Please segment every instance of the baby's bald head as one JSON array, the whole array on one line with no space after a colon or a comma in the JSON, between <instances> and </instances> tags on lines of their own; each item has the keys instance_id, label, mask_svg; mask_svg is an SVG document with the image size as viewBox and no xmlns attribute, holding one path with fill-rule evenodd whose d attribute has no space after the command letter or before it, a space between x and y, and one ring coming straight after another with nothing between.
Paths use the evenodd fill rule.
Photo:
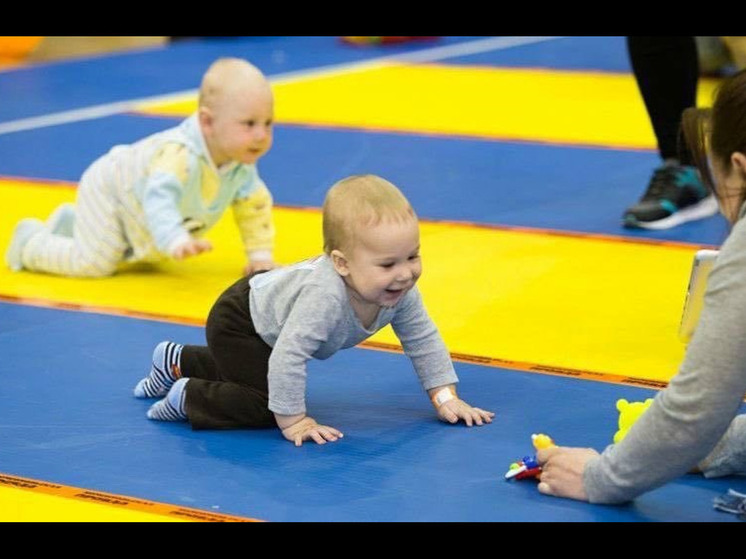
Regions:
<instances>
[{"instance_id":1,"label":"baby's bald head","mask_svg":"<svg viewBox=\"0 0 746 559\"><path fill-rule=\"evenodd\" d=\"M271 94L271 88L269 82L260 70L245 60L238 58L220 58L211 65L203 77L199 93L199 106L215 110L227 100L235 98L236 94L247 95L253 95L257 93Z\"/></svg>"},{"instance_id":2,"label":"baby's bald head","mask_svg":"<svg viewBox=\"0 0 746 559\"><path fill-rule=\"evenodd\" d=\"M243 59L226 57L218 59L208 69L203 78L199 94L199 124L209 152L217 166L232 160L247 164L253 164L270 149L273 140L272 129L274 118L274 103L272 90L269 82L259 69Z\"/></svg>"}]
</instances>

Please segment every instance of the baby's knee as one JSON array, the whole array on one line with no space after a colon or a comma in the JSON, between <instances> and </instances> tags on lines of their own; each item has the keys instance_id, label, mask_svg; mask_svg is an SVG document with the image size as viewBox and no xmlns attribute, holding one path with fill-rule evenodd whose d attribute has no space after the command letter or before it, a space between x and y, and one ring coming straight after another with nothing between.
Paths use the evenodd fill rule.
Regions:
<instances>
[{"instance_id":1,"label":"baby's knee","mask_svg":"<svg viewBox=\"0 0 746 559\"><path fill-rule=\"evenodd\" d=\"M108 277L114 275L118 267L118 262L96 262L84 259L80 259L73 275L90 278L99 278Z\"/></svg>"}]
</instances>

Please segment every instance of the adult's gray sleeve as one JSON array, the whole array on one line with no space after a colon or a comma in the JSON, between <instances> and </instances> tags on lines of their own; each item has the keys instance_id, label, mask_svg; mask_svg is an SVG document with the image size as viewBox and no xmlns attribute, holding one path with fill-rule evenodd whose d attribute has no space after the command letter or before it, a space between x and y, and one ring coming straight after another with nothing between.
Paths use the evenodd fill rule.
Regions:
<instances>
[{"instance_id":1,"label":"adult's gray sleeve","mask_svg":"<svg viewBox=\"0 0 746 559\"><path fill-rule=\"evenodd\" d=\"M584 486L590 503L620 503L628 501L645 492L660 486L689 471L708 455L720 441L722 448L712 466L712 474L718 469L744 470L744 427L739 419L726 434L746 392L746 254L746 223L742 219L735 226L722 248L709 277L702 314L679 371L666 388L659 393L650 407L632 427L620 443L607 448L600 457L589 462L584 471Z\"/></svg>"}]
</instances>

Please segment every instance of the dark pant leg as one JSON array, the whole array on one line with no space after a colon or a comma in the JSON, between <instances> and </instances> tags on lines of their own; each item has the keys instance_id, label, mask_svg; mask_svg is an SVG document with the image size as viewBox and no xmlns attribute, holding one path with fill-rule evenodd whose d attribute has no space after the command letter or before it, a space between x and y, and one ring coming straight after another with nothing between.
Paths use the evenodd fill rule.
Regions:
<instances>
[{"instance_id":1,"label":"dark pant leg","mask_svg":"<svg viewBox=\"0 0 746 559\"><path fill-rule=\"evenodd\" d=\"M218 380L217 366L211 352L207 346L184 345L180 357L180 369L183 377L196 378L211 380Z\"/></svg>"},{"instance_id":2,"label":"dark pant leg","mask_svg":"<svg viewBox=\"0 0 746 559\"><path fill-rule=\"evenodd\" d=\"M679 158L683 164L689 165L693 164L691 155L681 140L680 129L681 117L683 110L696 105L696 96L699 73L696 42L694 36L667 36L645 37L628 36L626 41L632 69L645 105L657 140L659 153L663 159Z\"/></svg>"},{"instance_id":3,"label":"dark pant leg","mask_svg":"<svg viewBox=\"0 0 746 559\"><path fill-rule=\"evenodd\" d=\"M249 287L247 278L241 278L221 295L211 310L206 325L207 351L199 346L186 346L182 352L182 364L184 375L190 378L186 388L185 410L193 429L226 429L248 427L265 427L276 426L273 413L268 410L268 393L267 370L271 349L256 332L249 311Z\"/></svg>"}]
</instances>

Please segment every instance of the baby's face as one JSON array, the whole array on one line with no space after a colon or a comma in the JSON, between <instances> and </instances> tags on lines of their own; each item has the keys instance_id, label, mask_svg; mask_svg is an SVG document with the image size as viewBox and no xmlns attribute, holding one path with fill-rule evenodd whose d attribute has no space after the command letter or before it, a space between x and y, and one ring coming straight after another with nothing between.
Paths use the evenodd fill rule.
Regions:
<instances>
[{"instance_id":1,"label":"baby's face","mask_svg":"<svg viewBox=\"0 0 746 559\"><path fill-rule=\"evenodd\" d=\"M213 159L218 166L231 160L246 164L253 164L271 148L273 140L273 99L271 90L268 85L252 87L250 91L244 91L233 93L226 93L219 103L210 110L213 116L212 124L206 132L211 141L208 141Z\"/></svg>"},{"instance_id":2,"label":"baby's face","mask_svg":"<svg viewBox=\"0 0 746 559\"><path fill-rule=\"evenodd\" d=\"M416 283L422 272L422 267L420 255L419 227L416 219L412 218L402 222L390 222L385 220L373 226L359 226L356 232L356 243L347 259L349 274L345 280L363 303L372 304L383 307L394 307Z\"/></svg>"}]
</instances>

